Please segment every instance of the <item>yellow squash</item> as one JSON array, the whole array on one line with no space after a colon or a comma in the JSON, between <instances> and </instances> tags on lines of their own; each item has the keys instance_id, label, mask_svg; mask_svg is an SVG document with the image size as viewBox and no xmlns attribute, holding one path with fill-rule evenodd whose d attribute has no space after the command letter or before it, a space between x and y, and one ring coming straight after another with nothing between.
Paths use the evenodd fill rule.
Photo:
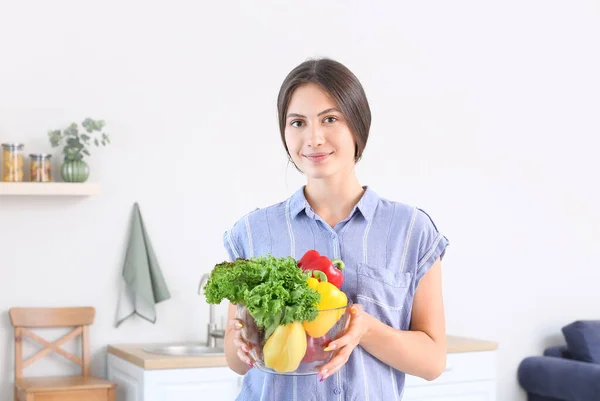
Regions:
<instances>
[{"instance_id":1,"label":"yellow squash","mask_svg":"<svg viewBox=\"0 0 600 401\"><path fill-rule=\"evenodd\" d=\"M263 347L264 362L266 367L270 368L280 373L291 372L297 369L306 352L307 346L306 334L301 322L294 322L292 323L278 326Z\"/></svg>"}]
</instances>

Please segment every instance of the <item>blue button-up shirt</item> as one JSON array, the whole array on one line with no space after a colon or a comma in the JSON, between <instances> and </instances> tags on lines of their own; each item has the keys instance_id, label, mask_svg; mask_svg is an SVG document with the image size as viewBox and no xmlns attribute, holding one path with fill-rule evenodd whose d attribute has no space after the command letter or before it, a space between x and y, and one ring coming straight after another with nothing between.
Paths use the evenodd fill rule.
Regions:
<instances>
[{"instance_id":1,"label":"blue button-up shirt","mask_svg":"<svg viewBox=\"0 0 600 401\"><path fill-rule=\"evenodd\" d=\"M422 278L438 257L442 257L449 242L438 230L428 215L418 208L381 198L369 187L365 187L365 192L348 217L332 228L312 210L304 195L304 187L300 187L289 199L271 206L257 209L239 219L223 236L224 244L231 260L269 254L278 257L292 256L298 260L308 249L315 249L330 258L340 258L345 262L343 290L352 301L361 305L364 310L389 326L408 331L415 291ZM301 401L342 400L401 401L406 374L383 363L358 345L342 369L321 383L316 376L287 376L265 373L253 367L245 376L242 389L236 401Z\"/></svg>"}]
</instances>

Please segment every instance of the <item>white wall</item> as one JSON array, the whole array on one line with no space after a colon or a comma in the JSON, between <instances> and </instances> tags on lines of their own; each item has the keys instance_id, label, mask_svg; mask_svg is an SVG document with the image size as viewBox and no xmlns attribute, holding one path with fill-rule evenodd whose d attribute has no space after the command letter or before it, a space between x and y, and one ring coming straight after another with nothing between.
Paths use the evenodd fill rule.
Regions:
<instances>
[{"instance_id":1,"label":"white wall","mask_svg":"<svg viewBox=\"0 0 600 401\"><path fill-rule=\"evenodd\" d=\"M264 0L225 6L232 2L163 2L162 6L145 2L4 2L0 10L0 141L23 141L28 152L49 150L46 132L89 117L105 119L114 143L109 148L92 149L90 180L102 183L104 195L90 198L0 198L1 289L0 386L3 401L9 399L13 360L11 328L7 312L11 306L94 305L98 314L92 331L94 374L104 375L105 346L110 343L204 339L208 307L196 293L200 276L226 257L221 244L221 232L248 210L284 199L303 181L286 163L277 128L275 102L280 83L291 68L310 56L330 56L347 64L363 82L373 110L372 135L359 171L362 183L370 185L382 196L418 205L430 213L451 242L443 272L448 332L499 341L501 349L498 400L525 400L516 382L516 367L524 356L541 353L544 346L561 342L560 328L574 319L598 318L600 271L596 253L600 220L597 158L600 97L600 8L595 1L414 2L408 5L355 2L317 2L287 3ZM173 297L159 306L156 326L135 318L117 329L113 326L118 283L131 207L138 200ZM70 367L58 356L25 373L42 374Z\"/></svg>"}]
</instances>

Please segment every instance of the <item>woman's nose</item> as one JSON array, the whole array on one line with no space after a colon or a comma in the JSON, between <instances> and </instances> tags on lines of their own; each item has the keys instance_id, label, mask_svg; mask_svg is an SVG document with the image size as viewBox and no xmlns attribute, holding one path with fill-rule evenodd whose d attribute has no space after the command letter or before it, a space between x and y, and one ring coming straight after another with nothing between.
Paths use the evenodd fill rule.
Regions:
<instances>
[{"instance_id":1,"label":"woman's nose","mask_svg":"<svg viewBox=\"0 0 600 401\"><path fill-rule=\"evenodd\" d=\"M324 138L323 131L320 126L314 125L313 126L310 131L309 144L311 147L315 147L323 144L324 142Z\"/></svg>"}]
</instances>

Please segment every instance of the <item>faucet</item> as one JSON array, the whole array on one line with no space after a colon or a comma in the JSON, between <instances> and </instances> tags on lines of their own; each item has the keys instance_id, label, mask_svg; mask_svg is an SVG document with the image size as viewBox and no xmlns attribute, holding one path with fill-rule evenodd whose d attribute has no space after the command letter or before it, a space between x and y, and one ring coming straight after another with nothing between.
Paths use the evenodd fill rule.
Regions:
<instances>
[{"instance_id":1,"label":"faucet","mask_svg":"<svg viewBox=\"0 0 600 401\"><path fill-rule=\"evenodd\" d=\"M209 321L207 327L207 346L212 348L216 348L217 338L224 339L225 333L225 329L218 329L215 317L215 304L209 304ZM199 285L198 292L199 296L202 292L203 294L203 289L210 276L209 272L202 276Z\"/></svg>"}]
</instances>

